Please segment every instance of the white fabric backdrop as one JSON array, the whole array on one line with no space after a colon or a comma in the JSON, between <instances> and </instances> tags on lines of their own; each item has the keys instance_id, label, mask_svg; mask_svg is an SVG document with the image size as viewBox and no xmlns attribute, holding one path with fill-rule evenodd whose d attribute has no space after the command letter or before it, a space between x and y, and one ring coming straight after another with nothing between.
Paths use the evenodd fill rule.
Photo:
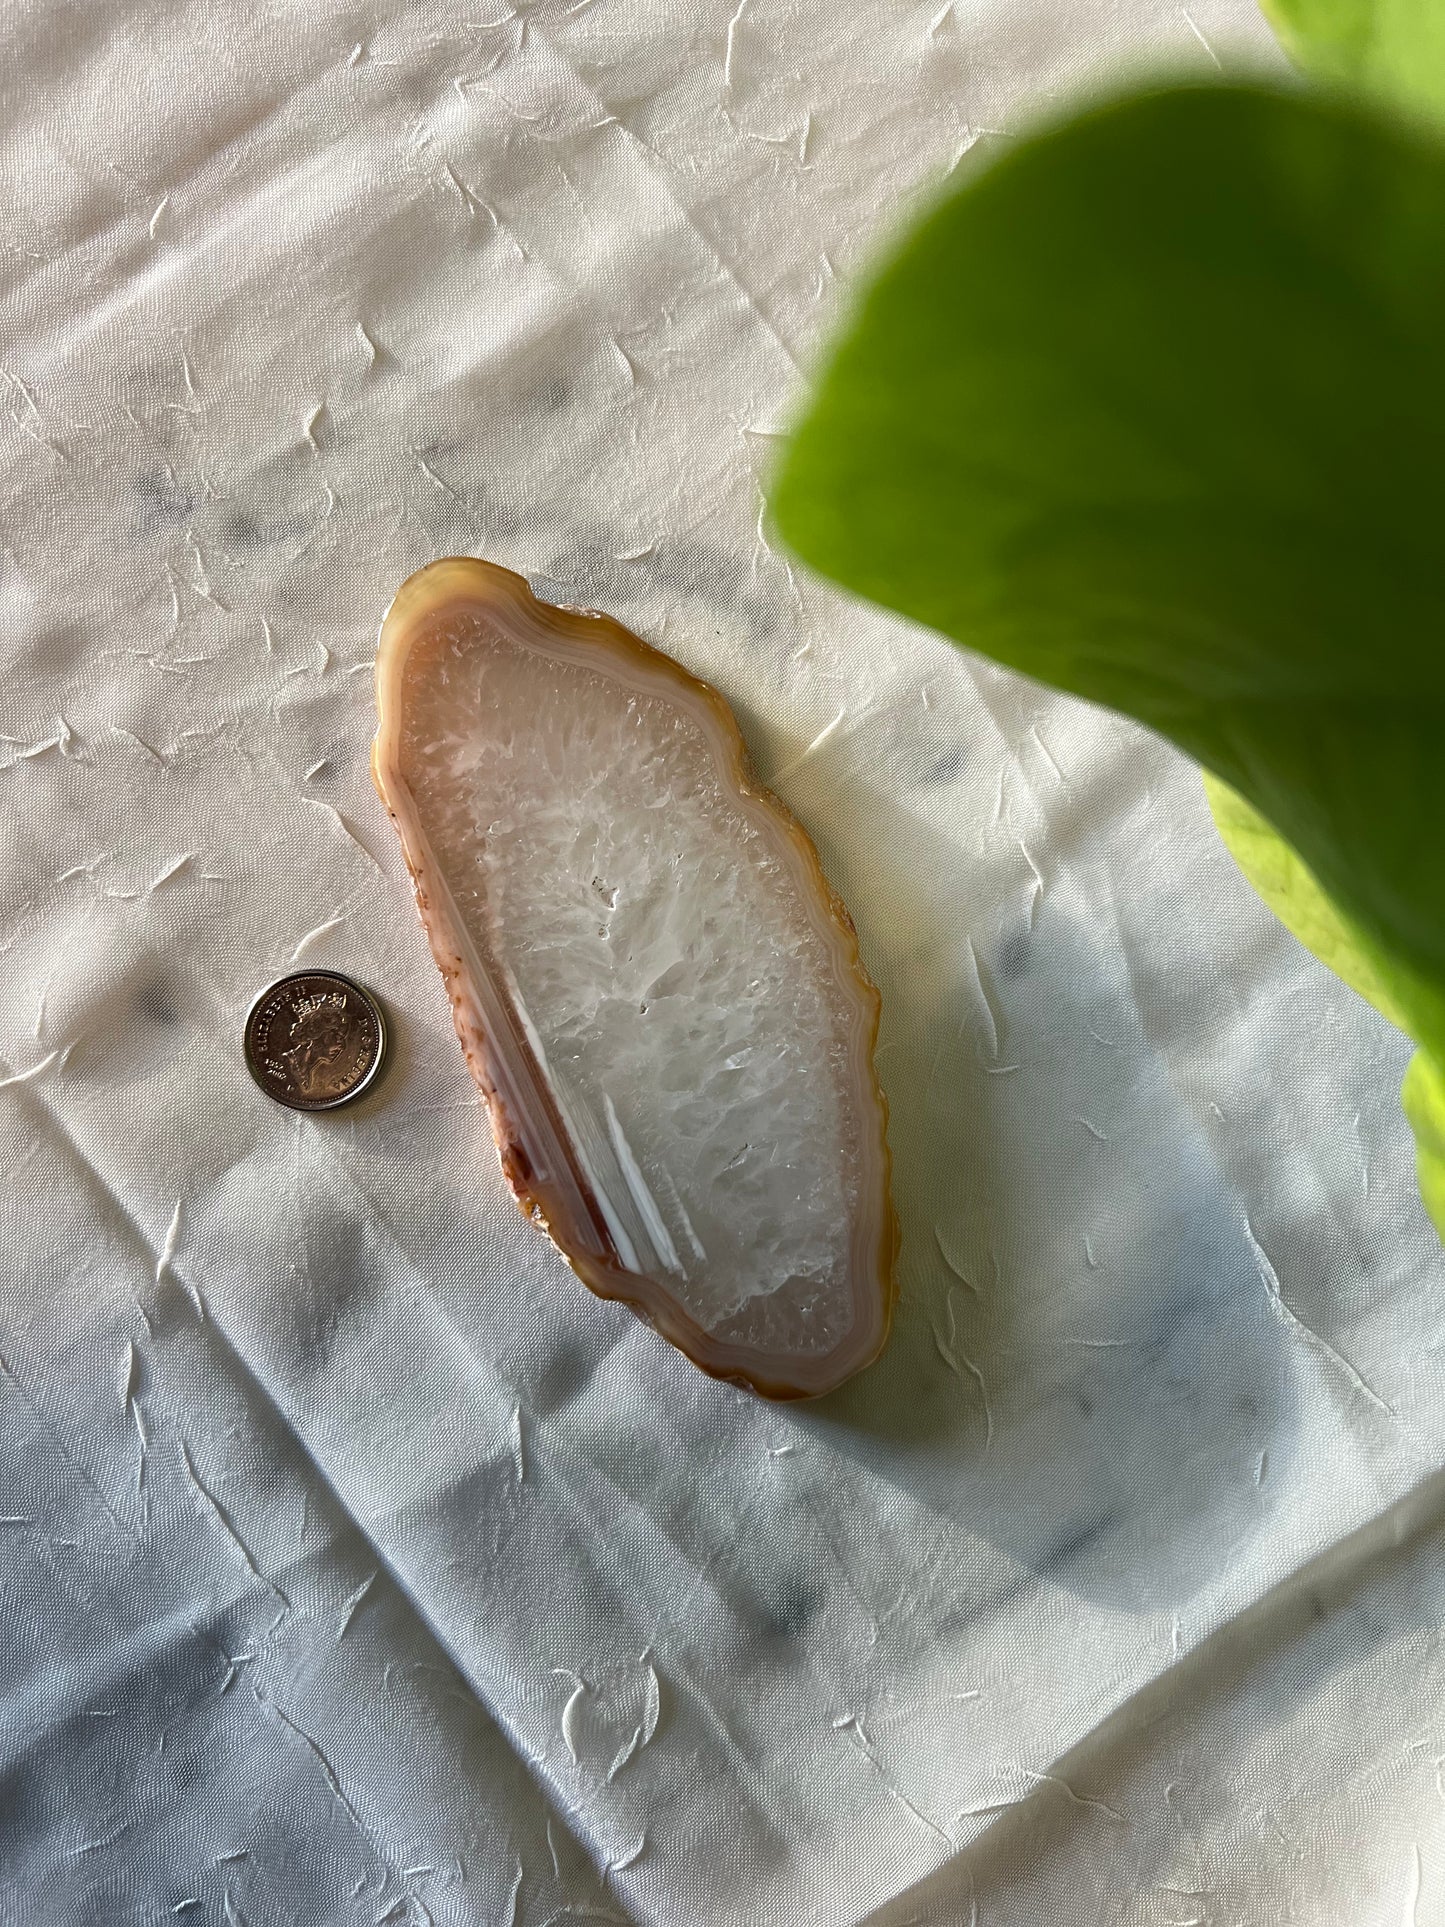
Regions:
<instances>
[{"instance_id":1,"label":"white fabric backdrop","mask_svg":"<svg viewBox=\"0 0 1445 1927\"><path fill-rule=\"evenodd\" d=\"M795 0L332 8L26 3L5 13L1 484L0 1204L8 1256L0 1364L0 1912L4 1919L664 1923L966 1918L1016 1839L1063 1805L1118 1834L1026 1905L1096 1919L1157 1872L1162 1921L1168 1856L1130 1847L1132 1809L1079 1789L1170 1670L1207 1699L1220 1629L1413 1489L1445 1460L1445 1388L1433 1313L1445 1262L1419 1206L1396 1091L1408 1046L1302 954L1253 900L1213 838L1193 771L1138 731L1026 686L803 578L769 544L758 483L852 273L971 143L1097 74L1152 56L1195 70L1270 41L1242 0L908 4ZM814 833L886 999L882 1051L905 1236L901 1317L884 1362L817 1408L774 1409L705 1379L623 1313L594 1303L507 1201L366 765L375 625L406 572L453 551L482 552L659 640L733 699L762 768ZM350 969L387 999L396 1058L377 1094L331 1119L288 1116L248 1084L238 1034L253 992L302 960ZM1210 1726L1215 1772L1268 1772Z\"/></svg>"}]
</instances>

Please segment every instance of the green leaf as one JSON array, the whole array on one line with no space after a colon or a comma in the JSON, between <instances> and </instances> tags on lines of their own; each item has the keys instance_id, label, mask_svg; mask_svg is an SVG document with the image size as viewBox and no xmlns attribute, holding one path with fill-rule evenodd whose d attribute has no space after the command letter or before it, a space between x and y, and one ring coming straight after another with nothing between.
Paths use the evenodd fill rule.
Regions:
<instances>
[{"instance_id":1,"label":"green leaf","mask_svg":"<svg viewBox=\"0 0 1445 1927\"><path fill-rule=\"evenodd\" d=\"M1429 994L1425 986L1395 983L1396 970L1330 901L1294 850L1234 790L1205 772L1205 789L1215 823L1238 865L1260 897L1303 945L1400 1029L1410 1029L1408 1010ZM1402 1088L1402 1103L1416 1140L1416 1170L1423 1201L1436 1226L1445 1237L1445 1080L1438 1060L1423 1048L1411 1059Z\"/></svg>"},{"instance_id":2,"label":"green leaf","mask_svg":"<svg viewBox=\"0 0 1445 1927\"><path fill-rule=\"evenodd\" d=\"M1402 1088L1402 1103L1416 1141L1416 1167L1422 1200L1436 1228L1445 1236L1445 1081L1437 1059L1422 1049L1411 1059Z\"/></svg>"},{"instance_id":3,"label":"green leaf","mask_svg":"<svg viewBox=\"0 0 1445 1927\"><path fill-rule=\"evenodd\" d=\"M1445 149L1346 100L1223 86L1162 91L1100 108L1013 148L926 218L868 293L787 453L774 498L781 531L806 560L839 581L1035 678L1125 711L1172 739L1249 802L1299 854L1300 868L1343 919L1325 951L1369 958L1373 991L1440 1064L1445 1052ZM1410 1115L1435 1139L1445 1081L1426 1068Z\"/></svg>"},{"instance_id":4,"label":"green leaf","mask_svg":"<svg viewBox=\"0 0 1445 1927\"><path fill-rule=\"evenodd\" d=\"M1440 0L1264 0L1264 8L1287 50L1302 68L1317 77L1377 95L1421 116L1445 117L1445 9Z\"/></svg>"},{"instance_id":5,"label":"green leaf","mask_svg":"<svg viewBox=\"0 0 1445 1927\"><path fill-rule=\"evenodd\" d=\"M1265 903L1307 949L1399 1029L1410 1030L1404 1005L1392 989L1390 965L1326 895L1298 854L1248 803L1220 779L1205 772L1205 791L1215 823L1242 873ZM1412 1001L1407 988L1404 1001Z\"/></svg>"}]
</instances>

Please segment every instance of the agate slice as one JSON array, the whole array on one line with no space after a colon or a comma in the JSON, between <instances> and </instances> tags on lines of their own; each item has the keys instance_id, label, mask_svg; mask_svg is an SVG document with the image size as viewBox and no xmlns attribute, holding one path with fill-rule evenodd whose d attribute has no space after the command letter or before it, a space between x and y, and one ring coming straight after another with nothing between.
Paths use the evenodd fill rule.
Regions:
<instances>
[{"instance_id":1,"label":"agate slice","mask_svg":"<svg viewBox=\"0 0 1445 1927\"><path fill-rule=\"evenodd\" d=\"M382 626L374 778L401 837L428 939L445 981L466 1062L485 1097L505 1178L593 1292L626 1303L706 1371L776 1398L829 1391L879 1353L888 1332L897 1241L883 1100L873 1066L880 999L860 966L855 932L800 825L752 776L737 725L721 696L608 617L542 604L518 575L476 559L435 562L404 584Z\"/></svg>"}]
</instances>

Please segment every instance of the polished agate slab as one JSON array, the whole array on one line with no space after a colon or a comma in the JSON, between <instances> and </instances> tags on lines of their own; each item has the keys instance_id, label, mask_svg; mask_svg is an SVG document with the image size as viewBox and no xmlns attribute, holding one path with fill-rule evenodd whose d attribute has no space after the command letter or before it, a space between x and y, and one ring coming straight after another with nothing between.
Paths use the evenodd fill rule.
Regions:
<instances>
[{"instance_id":1,"label":"polished agate slab","mask_svg":"<svg viewBox=\"0 0 1445 1927\"><path fill-rule=\"evenodd\" d=\"M518 575L478 560L435 562L405 583L386 617L378 657L374 779L401 836L426 934L448 990L465 1059L486 1100L503 1171L514 1193L594 1293L625 1302L706 1371L778 1398L828 1391L876 1355L888 1334L897 1234L890 1198L885 1106L873 1067L880 999L860 966L855 932L800 825L752 776L736 721L718 694L608 617L544 605Z\"/></svg>"}]
</instances>

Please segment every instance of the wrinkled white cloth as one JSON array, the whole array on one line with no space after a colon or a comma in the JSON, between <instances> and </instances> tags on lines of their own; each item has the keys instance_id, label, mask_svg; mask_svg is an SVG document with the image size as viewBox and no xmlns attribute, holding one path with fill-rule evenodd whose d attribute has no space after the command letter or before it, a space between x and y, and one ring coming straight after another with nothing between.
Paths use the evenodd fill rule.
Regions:
<instances>
[{"instance_id":1,"label":"wrinkled white cloth","mask_svg":"<svg viewBox=\"0 0 1445 1927\"><path fill-rule=\"evenodd\" d=\"M1420 1207L1396 1091L1409 1046L1303 954L1253 899L1214 837L1193 770L1138 730L1016 680L804 577L769 539L759 484L852 276L975 140L1138 60L1271 59L1267 32L1244 0L904 0L610 0L323 8L12 0L3 23L0 575L0 1207L7 1258L0 1324L0 1920L94 1921L853 1923L880 1909L967 1919L994 1826L1081 1799L1066 1762L1176 1667L1208 1682L1209 1638L1422 1483L1445 1461L1439 1245ZM817 1407L774 1408L708 1380L622 1311L593 1301L507 1199L367 766L375 627L402 577L434 555L469 550L523 570L545 594L609 609L732 699L760 766L814 834L885 997L882 1048L905 1242L896 1336L879 1366ZM394 1058L375 1095L329 1118L279 1111L246 1078L239 1034L252 995L300 961L346 968L386 999ZM1095 1919L1152 1875L1125 1851L1086 1855L1049 1907Z\"/></svg>"}]
</instances>

